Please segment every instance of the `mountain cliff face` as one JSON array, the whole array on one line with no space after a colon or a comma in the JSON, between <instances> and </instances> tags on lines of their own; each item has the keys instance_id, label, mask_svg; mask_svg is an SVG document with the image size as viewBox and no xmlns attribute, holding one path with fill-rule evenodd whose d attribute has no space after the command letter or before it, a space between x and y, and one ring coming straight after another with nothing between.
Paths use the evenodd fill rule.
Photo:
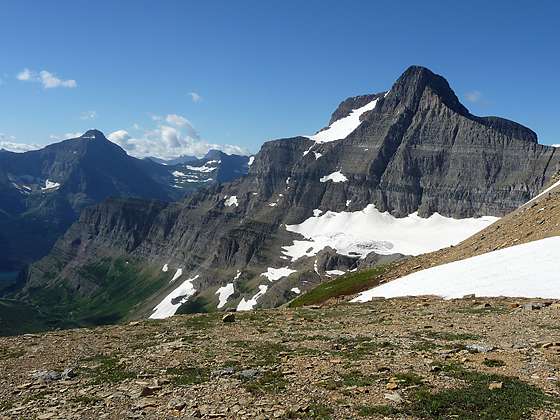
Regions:
<instances>
[{"instance_id":1,"label":"mountain cliff face","mask_svg":"<svg viewBox=\"0 0 560 420\"><path fill-rule=\"evenodd\" d=\"M560 169L560 157L554 148L538 144L534 131L501 118L473 116L459 101L444 78L417 66L409 68L387 92L346 99L333 114L330 125L315 136L275 140L264 144L251 163L247 177L198 191L181 202L166 204L133 200L110 200L84 210L79 219L56 244L51 254L32 266L21 296L41 305L46 292L70 300L97 297L107 287L100 281L126 261L130 270L145 277L146 294L129 301L128 317L155 315L153 308L165 304L171 312L213 310L223 301L220 309L231 307L242 309L280 304L317 283L342 272L376 264L405 255L425 252L460 241L495 220L487 216L502 216L526 202Z\"/></svg>"},{"instance_id":2,"label":"mountain cliff face","mask_svg":"<svg viewBox=\"0 0 560 420\"><path fill-rule=\"evenodd\" d=\"M47 146L43 149L24 153L0 152L0 242L3 246L0 255L0 269L16 269L46 254L60 235L75 221L83 208L100 202L109 197L135 197L157 199L164 201L179 199L210 183L228 181L246 173L248 156L230 156L213 150L206 158L193 160L186 164L164 165L148 160L140 160L130 156L118 146L107 140L100 131L90 130L80 137Z\"/></svg>"}]
</instances>

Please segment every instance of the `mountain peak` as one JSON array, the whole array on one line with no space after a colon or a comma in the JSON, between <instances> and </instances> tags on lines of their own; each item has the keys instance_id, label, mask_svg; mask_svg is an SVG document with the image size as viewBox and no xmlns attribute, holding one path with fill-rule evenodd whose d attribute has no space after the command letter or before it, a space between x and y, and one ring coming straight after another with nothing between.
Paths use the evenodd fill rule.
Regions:
<instances>
[{"instance_id":1,"label":"mountain peak","mask_svg":"<svg viewBox=\"0 0 560 420\"><path fill-rule=\"evenodd\" d=\"M100 130L94 129L90 129L80 136L80 138L85 139L103 140L107 140L104 134Z\"/></svg>"},{"instance_id":2,"label":"mountain peak","mask_svg":"<svg viewBox=\"0 0 560 420\"><path fill-rule=\"evenodd\" d=\"M430 88L433 92L437 94L448 107L462 115L471 115L467 108L463 106L445 78L422 66L414 65L408 68L399 78L392 87L391 93L394 98L403 102L410 108L415 108L418 104L426 88Z\"/></svg>"}]
</instances>

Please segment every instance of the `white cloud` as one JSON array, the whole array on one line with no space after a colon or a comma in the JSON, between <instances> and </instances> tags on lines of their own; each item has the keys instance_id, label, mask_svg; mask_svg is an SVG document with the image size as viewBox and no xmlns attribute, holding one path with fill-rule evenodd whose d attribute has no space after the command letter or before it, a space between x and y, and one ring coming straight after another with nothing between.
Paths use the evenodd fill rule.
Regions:
<instances>
[{"instance_id":1,"label":"white cloud","mask_svg":"<svg viewBox=\"0 0 560 420\"><path fill-rule=\"evenodd\" d=\"M139 158L150 156L157 157L163 159L172 159L184 155L194 155L200 157L204 155L211 149L218 149L230 154L240 154L247 155L248 151L238 146L213 144L202 139L199 134L190 122L184 117L174 114L169 114L165 118L161 117L155 119L151 116L156 121L160 122L156 128L144 131L138 135L133 135L126 130L122 129L113 132L108 135L108 139L119 145L131 155ZM167 124L161 123L164 120Z\"/></svg>"},{"instance_id":2,"label":"white cloud","mask_svg":"<svg viewBox=\"0 0 560 420\"><path fill-rule=\"evenodd\" d=\"M42 148L42 146L35 144L31 144L17 143L15 137L0 133L0 150L3 149L14 152L20 153L32 150L36 150Z\"/></svg>"},{"instance_id":3,"label":"white cloud","mask_svg":"<svg viewBox=\"0 0 560 420\"><path fill-rule=\"evenodd\" d=\"M43 70L38 73L27 68L26 68L17 74L16 78L21 81L36 82L41 83L45 89L49 89L61 87L68 88L77 88L77 83L75 80L71 79L66 80L58 78L55 74L45 70Z\"/></svg>"},{"instance_id":4,"label":"white cloud","mask_svg":"<svg viewBox=\"0 0 560 420\"><path fill-rule=\"evenodd\" d=\"M97 112L95 111L87 111L81 113L80 118L82 120L92 120L97 118Z\"/></svg>"},{"instance_id":5,"label":"white cloud","mask_svg":"<svg viewBox=\"0 0 560 420\"><path fill-rule=\"evenodd\" d=\"M193 91L188 94L190 95L192 100L194 103L198 103L198 102L202 101L202 96L199 94Z\"/></svg>"},{"instance_id":6,"label":"white cloud","mask_svg":"<svg viewBox=\"0 0 560 420\"><path fill-rule=\"evenodd\" d=\"M551 146L556 148L560 148L560 144L552 144Z\"/></svg>"},{"instance_id":7,"label":"white cloud","mask_svg":"<svg viewBox=\"0 0 560 420\"><path fill-rule=\"evenodd\" d=\"M21 81L28 81L32 80L33 76L31 71L28 69L26 68L16 75L17 79Z\"/></svg>"},{"instance_id":8,"label":"white cloud","mask_svg":"<svg viewBox=\"0 0 560 420\"><path fill-rule=\"evenodd\" d=\"M466 100L472 103L476 103L480 102L482 98L482 94L480 91L474 90L475 91L467 92L465 95Z\"/></svg>"},{"instance_id":9,"label":"white cloud","mask_svg":"<svg viewBox=\"0 0 560 420\"><path fill-rule=\"evenodd\" d=\"M166 121L170 124L172 124L179 127L186 126L184 125L188 124L192 126L190 122L185 118L179 115L175 114L170 114L166 116Z\"/></svg>"},{"instance_id":10,"label":"white cloud","mask_svg":"<svg viewBox=\"0 0 560 420\"><path fill-rule=\"evenodd\" d=\"M77 84L75 80L71 79L65 80L60 79L53 74L44 70L39 73L41 81L45 89L52 88L62 87L71 88L76 88Z\"/></svg>"}]
</instances>

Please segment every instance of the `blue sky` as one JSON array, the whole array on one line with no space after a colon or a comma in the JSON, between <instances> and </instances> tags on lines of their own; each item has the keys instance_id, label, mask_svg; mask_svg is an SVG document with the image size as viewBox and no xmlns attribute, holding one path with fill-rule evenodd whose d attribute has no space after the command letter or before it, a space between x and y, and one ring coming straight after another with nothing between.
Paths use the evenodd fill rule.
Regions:
<instances>
[{"instance_id":1,"label":"blue sky","mask_svg":"<svg viewBox=\"0 0 560 420\"><path fill-rule=\"evenodd\" d=\"M325 125L338 102L349 96L386 90L410 64L421 64L446 77L464 104L475 114L505 116L528 126L538 133L541 144L560 143L559 109L560 85L558 81L560 28L557 22L560 8L555 1L476 1L462 2L436 1L337 1L333 0L233 1L61 0L53 1L4 0L0 12L0 142L44 144L94 126L122 141L140 139L137 146L161 154L178 140L189 150L200 153L211 144L231 144L255 153L265 140L301 134L310 134Z\"/></svg>"}]
</instances>

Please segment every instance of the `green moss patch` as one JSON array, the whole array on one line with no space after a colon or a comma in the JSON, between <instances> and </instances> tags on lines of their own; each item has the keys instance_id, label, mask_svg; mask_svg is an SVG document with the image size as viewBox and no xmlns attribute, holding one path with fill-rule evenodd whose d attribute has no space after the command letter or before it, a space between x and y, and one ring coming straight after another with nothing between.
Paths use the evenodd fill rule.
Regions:
<instances>
[{"instance_id":1,"label":"green moss patch","mask_svg":"<svg viewBox=\"0 0 560 420\"><path fill-rule=\"evenodd\" d=\"M320 304L331 298L352 295L377 285L382 274L387 271L390 265L385 265L354 273L349 273L330 281L323 283L292 301L289 305L291 307L298 307L308 305Z\"/></svg>"}]
</instances>

